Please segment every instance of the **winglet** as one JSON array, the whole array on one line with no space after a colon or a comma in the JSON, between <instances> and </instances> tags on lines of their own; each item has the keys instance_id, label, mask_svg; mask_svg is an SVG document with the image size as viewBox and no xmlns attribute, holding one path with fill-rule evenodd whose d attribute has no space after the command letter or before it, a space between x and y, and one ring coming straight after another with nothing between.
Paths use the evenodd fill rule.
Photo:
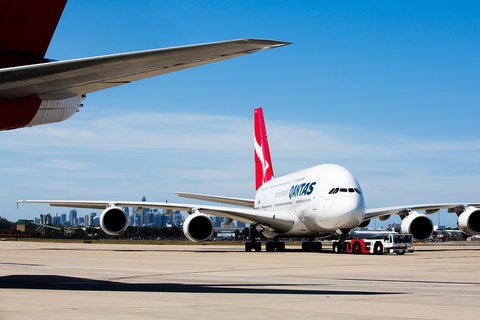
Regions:
<instances>
[{"instance_id":1,"label":"winglet","mask_svg":"<svg viewBox=\"0 0 480 320\"><path fill-rule=\"evenodd\" d=\"M262 108L255 108L254 111L254 152L255 168L256 190L257 190L266 182L270 180L274 177L267 137L266 128L264 120L263 112Z\"/></svg>"}]
</instances>

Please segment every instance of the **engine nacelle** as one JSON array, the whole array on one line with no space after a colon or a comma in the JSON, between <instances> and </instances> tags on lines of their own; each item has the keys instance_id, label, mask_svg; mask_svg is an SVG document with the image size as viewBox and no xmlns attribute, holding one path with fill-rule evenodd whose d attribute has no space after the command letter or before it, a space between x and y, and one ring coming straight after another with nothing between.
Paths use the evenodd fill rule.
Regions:
<instances>
[{"instance_id":1,"label":"engine nacelle","mask_svg":"<svg viewBox=\"0 0 480 320\"><path fill-rule=\"evenodd\" d=\"M115 236L125 231L128 226L128 216L122 208L114 206L112 206L105 209L102 213L100 217L100 224L101 228L106 234Z\"/></svg>"},{"instance_id":2,"label":"engine nacelle","mask_svg":"<svg viewBox=\"0 0 480 320\"><path fill-rule=\"evenodd\" d=\"M413 211L402 220L401 227L401 233L408 233L412 234L413 238L420 241L423 241L429 238L433 232L433 224L431 220L425 214L421 214L415 211Z\"/></svg>"},{"instance_id":3,"label":"engine nacelle","mask_svg":"<svg viewBox=\"0 0 480 320\"><path fill-rule=\"evenodd\" d=\"M214 231L214 227L213 222L210 217L202 213L197 212L188 216L184 221L183 227L183 231L186 237L190 240L194 242L202 242L210 239L213 235Z\"/></svg>"},{"instance_id":4,"label":"engine nacelle","mask_svg":"<svg viewBox=\"0 0 480 320\"><path fill-rule=\"evenodd\" d=\"M480 233L480 208L470 206L466 208L466 210L461 213L458 218L457 224L459 229L466 234L470 235L474 235Z\"/></svg>"}]
</instances>

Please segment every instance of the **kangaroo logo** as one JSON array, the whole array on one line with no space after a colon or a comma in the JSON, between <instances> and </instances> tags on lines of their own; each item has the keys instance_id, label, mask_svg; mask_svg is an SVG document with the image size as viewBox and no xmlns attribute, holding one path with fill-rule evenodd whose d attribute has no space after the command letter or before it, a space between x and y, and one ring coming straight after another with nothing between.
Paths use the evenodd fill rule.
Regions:
<instances>
[{"instance_id":1,"label":"kangaroo logo","mask_svg":"<svg viewBox=\"0 0 480 320\"><path fill-rule=\"evenodd\" d=\"M270 153L268 143L266 129L263 114L262 108L258 108L254 110L254 157L255 165L256 187L257 191L263 183L267 182L273 178L273 169L272 169Z\"/></svg>"}]
</instances>

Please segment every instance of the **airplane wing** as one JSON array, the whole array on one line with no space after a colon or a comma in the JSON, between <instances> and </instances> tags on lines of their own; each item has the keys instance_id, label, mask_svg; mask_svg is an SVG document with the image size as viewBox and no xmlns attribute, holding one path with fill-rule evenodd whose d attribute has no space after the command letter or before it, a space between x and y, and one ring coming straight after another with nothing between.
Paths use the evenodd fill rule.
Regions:
<instances>
[{"instance_id":1,"label":"airplane wing","mask_svg":"<svg viewBox=\"0 0 480 320\"><path fill-rule=\"evenodd\" d=\"M370 220L376 218L383 217L387 217L393 214L398 214L401 216L406 216L411 211L423 211L427 214L431 214L436 212L442 209L446 209L450 212L454 212L458 214L464 211L468 206L476 207L480 206L480 203L444 203L442 204L423 204L400 206L396 206L379 208L367 209L365 213L364 220Z\"/></svg>"},{"instance_id":2,"label":"airplane wing","mask_svg":"<svg viewBox=\"0 0 480 320\"><path fill-rule=\"evenodd\" d=\"M241 208L214 206L193 204L186 204L162 202L124 201L96 201L42 200L19 200L16 204L25 204L29 203L46 204L57 207L67 207L93 209L105 209L111 207L135 207L140 209L147 208L152 208L168 210L177 210L186 212L190 214L199 212L204 214L227 218L251 224L261 224L262 226L271 228L281 233L290 230L294 223L294 216L287 212L277 212L245 208Z\"/></svg>"},{"instance_id":3,"label":"airplane wing","mask_svg":"<svg viewBox=\"0 0 480 320\"><path fill-rule=\"evenodd\" d=\"M131 82L137 80L214 62L244 55L267 49L288 45L288 42L258 39L241 39L228 41L135 52L44 63L0 69L0 101L9 101L34 97L39 97L44 100L58 100L83 95L87 93Z\"/></svg>"},{"instance_id":4,"label":"airplane wing","mask_svg":"<svg viewBox=\"0 0 480 320\"><path fill-rule=\"evenodd\" d=\"M216 196L210 195L198 194L179 192L175 192L173 193L181 197L193 199L206 201L226 204L239 206L253 208L254 206L254 199L235 198Z\"/></svg>"}]
</instances>

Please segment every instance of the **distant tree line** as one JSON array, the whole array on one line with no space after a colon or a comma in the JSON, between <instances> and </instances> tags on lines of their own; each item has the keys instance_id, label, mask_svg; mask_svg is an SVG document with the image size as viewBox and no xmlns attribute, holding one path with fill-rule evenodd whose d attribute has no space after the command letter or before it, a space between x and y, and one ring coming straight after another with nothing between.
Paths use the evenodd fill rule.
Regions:
<instances>
[{"instance_id":1,"label":"distant tree line","mask_svg":"<svg viewBox=\"0 0 480 320\"><path fill-rule=\"evenodd\" d=\"M130 240L186 240L182 228L176 227L128 226L126 230L121 234L116 236L111 236L106 234L99 228L73 228L60 225L49 227L40 228L36 225L32 223L27 223L28 225L25 232L17 230L17 224L9 221L7 219L0 217L0 237L25 237L51 239L89 239L94 240L107 239ZM243 230L235 230L235 240L244 239L248 234L248 227Z\"/></svg>"},{"instance_id":2,"label":"distant tree line","mask_svg":"<svg viewBox=\"0 0 480 320\"><path fill-rule=\"evenodd\" d=\"M0 216L0 237L25 237L51 239L89 239L94 240L107 239L130 240L186 240L182 228L171 226L173 227L132 226L128 226L126 230L121 234L116 236L111 236L106 234L99 228L90 227L86 228L66 227L59 225L49 227L45 226L41 227L28 221L24 222L27 226L25 231L17 230L17 223L13 223ZM248 238L249 229L245 228L240 230L235 230L234 235L234 240L240 240Z\"/></svg>"},{"instance_id":3,"label":"distant tree line","mask_svg":"<svg viewBox=\"0 0 480 320\"><path fill-rule=\"evenodd\" d=\"M0 217L0 234L8 234L16 232L16 224L11 222L6 219L2 217Z\"/></svg>"}]
</instances>

